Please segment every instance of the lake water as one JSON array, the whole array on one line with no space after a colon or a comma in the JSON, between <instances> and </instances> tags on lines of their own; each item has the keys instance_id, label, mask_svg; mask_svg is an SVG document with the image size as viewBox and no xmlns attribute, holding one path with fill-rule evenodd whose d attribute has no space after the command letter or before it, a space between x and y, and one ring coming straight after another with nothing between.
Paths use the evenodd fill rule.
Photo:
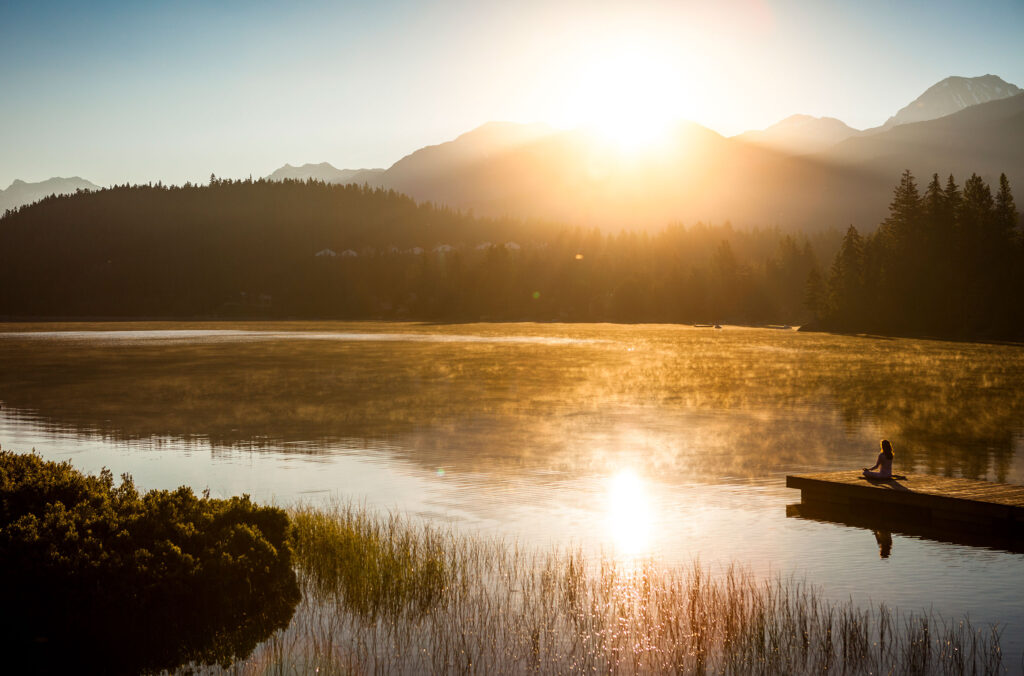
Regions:
<instances>
[{"instance_id":1,"label":"lake water","mask_svg":"<svg viewBox=\"0 0 1024 676\"><path fill-rule=\"evenodd\" d=\"M0 330L0 442L4 449L39 453L89 472L130 473L141 488L193 487L219 497L243 493L278 505L353 500L535 545L571 543L621 557L653 556L686 564L695 559L716 567L738 562L759 574L793 575L820 586L830 598L924 610L1003 626L1003 647L1017 669L1024 642L1024 555L995 547L979 547L895 533L886 558L873 529L788 516L786 506L799 501L799 493L785 488L785 474L855 468L873 464L880 437L894 441L897 472L924 472L1024 484L1024 347L799 333L787 330L624 325L298 323L5 325Z\"/></svg>"}]
</instances>

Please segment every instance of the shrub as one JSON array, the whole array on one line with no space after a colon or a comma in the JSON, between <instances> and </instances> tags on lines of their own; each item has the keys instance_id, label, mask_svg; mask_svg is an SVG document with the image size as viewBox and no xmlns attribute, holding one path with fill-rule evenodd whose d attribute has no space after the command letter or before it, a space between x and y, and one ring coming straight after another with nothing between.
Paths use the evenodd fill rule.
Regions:
<instances>
[{"instance_id":1,"label":"shrub","mask_svg":"<svg viewBox=\"0 0 1024 676\"><path fill-rule=\"evenodd\" d=\"M288 541L289 519L282 510L253 504L247 495L224 500L196 496L189 488L140 494L127 474L117 486L109 469L90 477L75 470L70 463L45 462L37 455L0 452L0 605L5 609L0 624L7 654L29 659L36 669L47 671L89 665L106 672L133 672L173 668L189 661L224 664L248 654L258 643L289 621L299 597Z\"/></svg>"}]
</instances>

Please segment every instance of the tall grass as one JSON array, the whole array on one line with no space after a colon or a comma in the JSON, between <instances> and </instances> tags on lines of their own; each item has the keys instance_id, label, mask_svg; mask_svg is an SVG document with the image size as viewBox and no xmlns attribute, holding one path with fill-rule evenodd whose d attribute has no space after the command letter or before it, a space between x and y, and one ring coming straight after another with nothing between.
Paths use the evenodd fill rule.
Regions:
<instances>
[{"instance_id":1,"label":"tall grass","mask_svg":"<svg viewBox=\"0 0 1024 676\"><path fill-rule=\"evenodd\" d=\"M295 552L304 598L290 627L261 645L253 655L229 669L235 674L364 673L566 673L800 674L825 672L851 674L990 674L1004 671L997 629L973 627L967 620L948 621L930 614L906 614L883 605L870 609L824 600L816 589L792 578L758 579L736 566L717 574L698 563L683 567L663 566L654 561L627 564L607 556L587 557L577 550L524 550L514 544L462 535L401 516L383 516L351 505L326 510L293 509Z\"/></svg>"}]
</instances>

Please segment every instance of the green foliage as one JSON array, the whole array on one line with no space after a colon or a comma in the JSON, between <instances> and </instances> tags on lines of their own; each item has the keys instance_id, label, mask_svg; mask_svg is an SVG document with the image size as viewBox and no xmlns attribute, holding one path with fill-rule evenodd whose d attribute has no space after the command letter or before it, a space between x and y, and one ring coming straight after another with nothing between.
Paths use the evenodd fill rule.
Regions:
<instances>
[{"instance_id":1,"label":"green foliage","mask_svg":"<svg viewBox=\"0 0 1024 676\"><path fill-rule=\"evenodd\" d=\"M139 494L129 476L116 486L110 471L87 477L69 464L43 461L38 455L4 452L0 452L0 599L3 609L3 635L8 654L21 655L44 671L75 667L127 673L173 667L191 661L226 663L245 655L274 630L287 625L299 597L287 538L289 522L283 510L255 505L246 497L221 500L198 497L188 488Z\"/></svg>"},{"instance_id":2,"label":"green foliage","mask_svg":"<svg viewBox=\"0 0 1024 676\"><path fill-rule=\"evenodd\" d=\"M1024 312L1018 300L1024 285L1024 249L1017 227L1018 217L1008 181L1003 174L996 198L986 182L974 173L965 183L962 193L951 175L944 189L935 174L921 197L912 174L906 171L895 189L889 216L875 233L861 240L851 228L835 260L828 280L829 302L820 324L827 329L919 334L949 337L1024 338Z\"/></svg>"}]
</instances>

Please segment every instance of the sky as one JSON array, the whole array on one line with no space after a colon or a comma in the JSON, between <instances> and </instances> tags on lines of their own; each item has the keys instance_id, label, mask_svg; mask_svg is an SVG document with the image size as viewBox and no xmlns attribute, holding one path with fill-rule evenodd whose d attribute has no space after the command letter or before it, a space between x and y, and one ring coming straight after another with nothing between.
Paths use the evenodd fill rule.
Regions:
<instances>
[{"instance_id":1,"label":"sky","mask_svg":"<svg viewBox=\"0 0 1024 676\"><path fill-rule=\"evenodd\" d=\"M342 2L10 2L0 2L0 188L18 178L34 182L54 176L80 176L98 184L203 181L212 173L222 177L264 176L286 163L329 162L340 168L386 167L419 147L447 141L488 121L545 122L559 128L607 124L637 128L667 118L691 120L727 135L766 127L794 113L837 117L857 129L877 126L941 78L991 73L1024 87L1024 2L722 0L713 2L475 0Z\"/></svg>"}]
</instances>

